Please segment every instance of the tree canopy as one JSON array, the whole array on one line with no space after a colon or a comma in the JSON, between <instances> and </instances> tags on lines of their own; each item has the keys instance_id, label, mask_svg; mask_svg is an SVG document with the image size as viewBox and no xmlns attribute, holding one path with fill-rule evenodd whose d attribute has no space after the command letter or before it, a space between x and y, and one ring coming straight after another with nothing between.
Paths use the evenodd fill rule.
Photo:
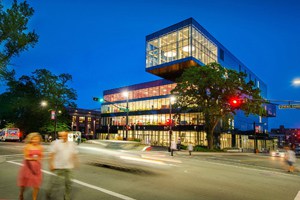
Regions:
<instances>
[{"instance_id":1,"label":"tree canopy","mask_svg":"<svg viewBox=\"0 0 300 200\"><path fill-rule=\"evenodd\" d=\"M197 111L203 113L205 121L205 128L207 135L208 145L209 149L213 148L213 137L214 131L220 120L225 118L235 113L239 109L244 111L246 115L253 114L261 115L265 112L261 105L264 101L260 95L260 90L256 88L253 81L245 82L246 74L222 67L220 64L212 63L201 67L197 66L192 67L185 70L180 78L177 79L177 85L173 91L172 89L172 94L176 95L177 100L175 106L182 111L192 109ZM233 97L242 103L236 107L231 105L230 101Z\"/></svg>"},{"instance_id":2,"label":"tree canopy","mask_svg":"<svg viewBox=\"0 0 300 200\"><path fill-rule=\"evenodd\" d=\"M38 35L33 31L28 31L28 24L29 20L32 16L34 14L34 10L26 1L19 3L15 0L13 2L11 7L5 10L1 0L0 1L0 44L1 48L0 53L0 77L3 77L7 72L7 66L13 56L17 56L23 51L28 50L29 47L33 47L38 41Z\"/></svg>"},{"instance_id":3,"label":"tree canopy","mask_svg":"<svg viewBox=\"0 0 300 200\"><path fill-rule=\"evenodd\" d=\"M50 111L53 110L61 111L58 117L57 132L61 129L65 131L70 122L70 118L67 113L66 108L69 107L77 107L74 102L77 98L76 91L68 86L68 82L72 80L72 76L68 74L55 75L45 69L38 69L33 72L31 76L23 76L16 80L13 70L7 80L7 91L0 95L0 120L2 121L14 123L17 127L26 132L36 131L47 132L53 132L54 128L54 124L50 117ZM48 106L44 107L40 106L42 101L46 101Z\"/></svg>"}]
</instances>

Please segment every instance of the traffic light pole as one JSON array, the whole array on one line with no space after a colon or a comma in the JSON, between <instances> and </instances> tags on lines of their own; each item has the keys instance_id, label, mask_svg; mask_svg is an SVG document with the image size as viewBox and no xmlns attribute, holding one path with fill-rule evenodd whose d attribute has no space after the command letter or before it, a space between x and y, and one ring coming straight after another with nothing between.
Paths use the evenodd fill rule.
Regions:
<instances>
[{"instance_id":1,"label":"traffic light pole","mask_svg":"<svg viewBox=\"0 0 300 200\"><path fill-rule=\"evenodd\" d=\"M126 131L125 129L126 133L125 140L129 139L128 138L128 120L129 110L128 101L128 97L127 95L126 102Z\"/></svg>"},{"instance_id":2,"label":"traffic light pole","mask_svg":"<svg viewBox=\"0 0 300 200\"><path fill-rule=\"evenodd\" d=\"M253 122L253 125L254 129L253 127L254 133L254 153L257 153L258 152L257 147L257 142L256 129L256 124L257 123Z\"/></svg>"},{"instance_id":3,"label":"traffic light pole","mask_svg":"<svg viewBox=\"0 0 300 200\"><path fill-rule=\"evenodd\" d=\"M171 118L172 108L172 103L170 98L170 104L169 108L170 106L169 115L170 122L169 127L169 146L168 151L171 152L172 151L171 148L172 132L172 122Z\"/></svg>"}]
</instances>

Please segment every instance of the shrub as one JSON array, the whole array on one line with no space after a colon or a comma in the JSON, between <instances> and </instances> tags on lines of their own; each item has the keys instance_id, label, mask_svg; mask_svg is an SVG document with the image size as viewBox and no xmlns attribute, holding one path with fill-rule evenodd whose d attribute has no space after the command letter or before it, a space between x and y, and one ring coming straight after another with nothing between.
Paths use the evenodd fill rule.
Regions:
<instances>
[{"instance_id":1,"label":"shrub","mask_svg":"<svg viewBox=\"0 0 300 200\"><path fill-rule=\"evenodd\" d=\"M205 152L221 152L224 150L217 149L213 149L211 150L207 148L207 146L196 145L194 148L194 151Z\"/></svg>"}]
</instances>

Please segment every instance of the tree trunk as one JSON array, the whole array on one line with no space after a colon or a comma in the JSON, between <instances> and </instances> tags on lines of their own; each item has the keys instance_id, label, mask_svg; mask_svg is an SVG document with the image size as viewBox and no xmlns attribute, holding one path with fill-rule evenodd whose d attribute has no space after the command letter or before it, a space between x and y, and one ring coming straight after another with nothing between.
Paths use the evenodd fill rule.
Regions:
<instances>
[{"instance_id":1,"label":"tree trunk","mask_svg":"<svg viewBox=\"0 0 300 200\"><path fill-rule=\"evenodd\" d=\"M208 149L212 150L214 146L213 141L214 141L213 138L213 129L207 129L207 135L208 145Z\"/></svg>"}]
</instances>

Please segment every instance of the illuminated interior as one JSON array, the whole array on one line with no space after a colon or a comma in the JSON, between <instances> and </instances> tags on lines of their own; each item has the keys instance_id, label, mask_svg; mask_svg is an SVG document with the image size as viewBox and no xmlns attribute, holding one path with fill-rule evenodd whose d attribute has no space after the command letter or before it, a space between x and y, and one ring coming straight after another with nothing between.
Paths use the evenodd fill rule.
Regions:
<instances>
[{"instance_id":1,"label":"illuminated interior","mask_svg":"<svg viewBox=\"0 0 300 200\"><path fill-rule=\"evenodd\" d=\"M192 56L203 63L206 64L217 61L217 46L195 27L190 25L164 35L162 35L152 40L147 41L146 58L146 68L147 68L174 61L177 60Z\"/></svg>"}]
</instances>

